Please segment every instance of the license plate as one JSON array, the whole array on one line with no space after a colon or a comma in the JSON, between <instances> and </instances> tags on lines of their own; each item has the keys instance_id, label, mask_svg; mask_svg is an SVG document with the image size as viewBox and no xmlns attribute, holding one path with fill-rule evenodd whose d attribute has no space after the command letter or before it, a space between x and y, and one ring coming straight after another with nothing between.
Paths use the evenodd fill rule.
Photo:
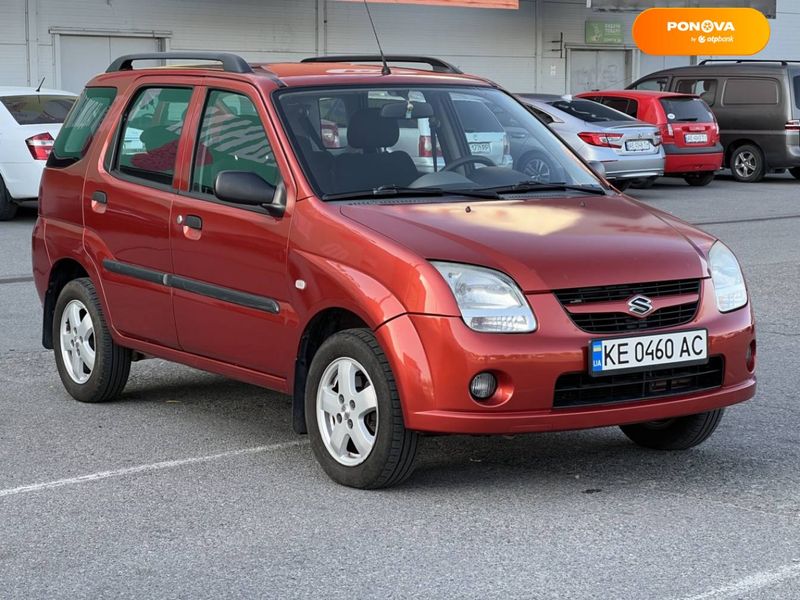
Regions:
<instances>
[{"instance_id":1,"label":"license plate","mask_svg":"<svg viewBox=\"0 0 800 600\"><path fill-rule=\"evenodd\" d=\"M687 143L707 143L708 139L707 134L703 133L701 134L686 134L685 139Z\"/></svg>"},{"instance_id":2,"label":"license plate","mask_svg":"<svg viewBox=\"0 0 800 600\"><path fill-rule=\"evenodd\" d=\"M469 143L471 154L487 154L491 153L491 143Z\"/></svg>"},{"instance_id":3,"label":"license plate","mask_svg":"<svg viewBox=\"0 0 800 600\"><path fill-rule=\"evenodd\" d=\"M618 373L640 371L664 365L675 366L702 364L707 362L707 330L693 330L665 334L594 340L589 343L589 375L602 375L608 373Z\"/></svg>"},{"instance_id":4,"label":"license plate","mask_svg":"<svg viewBox=\"0 0 800 600\"><path fill-rule=\"evenodd\" d=\"M625 147L627 151L648 151L652 149L651 141L645 140L631 140L625 142Z\"/></svg>"}]
</instances>

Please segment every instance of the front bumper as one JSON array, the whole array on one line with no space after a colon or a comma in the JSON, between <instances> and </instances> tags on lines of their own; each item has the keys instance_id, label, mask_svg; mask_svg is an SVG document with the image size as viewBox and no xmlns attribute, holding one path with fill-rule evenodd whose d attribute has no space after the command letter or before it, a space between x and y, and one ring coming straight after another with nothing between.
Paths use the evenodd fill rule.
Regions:
<instances>
[{"instance_id":1,"label":"front bumper","mask_svg":"<svg viewBox=\"0 0 800 600\"><path fill-rule=\"evenodd\" d=\"M756 388L755 374L746 367L746 353L756 335L749 306L724 315L715 310L710 280L705 280L703 294L711 302L702 302L694 319L682 327L644 331L640 333L661 333L672 330L703 328L708 330L709 356L723 355L725 363L723 386L711 390L651 399L568 408L553 408L555 382L561 374L586 371L588 341L601 336L581 331L575 326L552 293L527 296L539 321L540 329L532 334L503 335L478 333L469 329L459 317L426 315L404 315L388 322L377 330L378 337L390 360L402 399L406 426L418 431L469 434L505 434L590 428L656 420L703 412L737 403L752 398ZM475 374L489 369L499 378L499 392L486 404L473 400L468 391L469 382Z\"/></svg>"}]
</instances>

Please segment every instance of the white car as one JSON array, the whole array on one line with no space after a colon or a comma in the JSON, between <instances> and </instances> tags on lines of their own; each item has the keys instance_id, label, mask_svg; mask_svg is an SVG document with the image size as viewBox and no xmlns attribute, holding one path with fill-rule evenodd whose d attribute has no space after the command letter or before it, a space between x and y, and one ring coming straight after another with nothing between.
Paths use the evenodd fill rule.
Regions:
<instances>
[{"instance_id":1,"label":"white car","mask_svg":"<svg viewBox=\"0 0 800 600\"><path fill-rule=\"evenodd\" d=\"M77 98L75 94L65 91L27 87L0 87L0 221L12 219L16 214L19 203L37 200L42 171L64 119Z\"/></svg>"}]
</instances>

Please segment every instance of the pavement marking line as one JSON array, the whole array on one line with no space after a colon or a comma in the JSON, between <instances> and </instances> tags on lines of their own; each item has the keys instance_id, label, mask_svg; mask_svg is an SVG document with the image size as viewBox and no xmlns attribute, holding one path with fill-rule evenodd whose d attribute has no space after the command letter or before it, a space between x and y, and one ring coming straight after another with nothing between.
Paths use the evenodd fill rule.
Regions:
<instances>
[{"instance_id":1,"label":"pavement marking line","mask_svg":"<svg viewBox=\"0 0 800 600\"><path fill-rule=\"evenodd\" d=\"M304 439L223 452L215 454L160 462L107 471L103 471L76 477L32 484L0 490L0 498L61 487L142 473L146 473L175 468L183 466L209 462L221 459L289 448L308 444L308 440Z\"/></svg>"},{"instance_id":2,"label":"pavement marking line","mask_svg":"<svg viewBox=\"0 0 800 600\"><path fill-rule=\"evenodd\" d=\"M0 285L5 284L10 284L27 282L31 282L34 280L32 276L12 276L10 277L0 277Z\"/></svg>"},{"instance_id":3,"label":"pavement marking line","mask_svg":"<svg viewBox=\"0 0 800 600\"><path fill-rule=\"evenodd\" d=\"M800 576L800 563L790 564L775 569L764 571L753 574L733 583L692 596L683 598L680 600L715 600L736 599L750 597L751 593L763 588L771 586Z\"/></svg>"}]
</instances>

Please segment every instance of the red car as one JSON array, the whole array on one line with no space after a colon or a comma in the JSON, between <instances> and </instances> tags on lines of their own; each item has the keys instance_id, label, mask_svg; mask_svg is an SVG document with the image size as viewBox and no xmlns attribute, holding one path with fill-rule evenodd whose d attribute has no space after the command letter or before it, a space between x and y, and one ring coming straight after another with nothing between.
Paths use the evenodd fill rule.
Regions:
<instances>
[{"instance_id":1,"label":"red car","mask_svg":"<svg viewBox=\"0 0 800 600\"><path fill-rule=\"evenodd\" d=\"M749 399L755 393L755 328L744 279L734 254L713 236L618 193L511 96L486 80L466 75L440 60L405 56L390 60L427 62L434 70L374 66L375 57L327 57L294 64L251 65L231 54L167 53L158 58L218 61L222 66L133 69L131 64L154 55L123 56L87 85L56 140L43 177L38 219L33 234L33 272L44 307L43 345L54 350L58 373L69 394L83 402L111 401L123 392L133 361L158 356L292 395L293 428L309 434L314 454L332 479L349 486L372 488L397 484L410 474L421 433L508 434L620 425L631 440L649 448L685 449L704 441L719 424L723 407ZM540 146L555 177L548 183L534 181L508 164L498 165L463 126L453 101L481 103L506 114ZM401 128L426 130L443 157L433 172L419 172L409 154L398 148ZM341 148L326 144L324 115L336 109Z\"/></svg>"},{"instance_id":2,"label":"red car","mask_svg":"<svg viewBox=\"0 0 800 600\"><path fill-rule=\"evenodd\" d=\"M664 175L683 177L691 186L706 186L713 180L715 174L723 165L723 148L720 142L719 127L713 112L698 95L642 90L613 90L596 92L585 92L577 95L606 105L644 121L658 125L661 131L666 158Z\"/></svg>"}]
</instances>

